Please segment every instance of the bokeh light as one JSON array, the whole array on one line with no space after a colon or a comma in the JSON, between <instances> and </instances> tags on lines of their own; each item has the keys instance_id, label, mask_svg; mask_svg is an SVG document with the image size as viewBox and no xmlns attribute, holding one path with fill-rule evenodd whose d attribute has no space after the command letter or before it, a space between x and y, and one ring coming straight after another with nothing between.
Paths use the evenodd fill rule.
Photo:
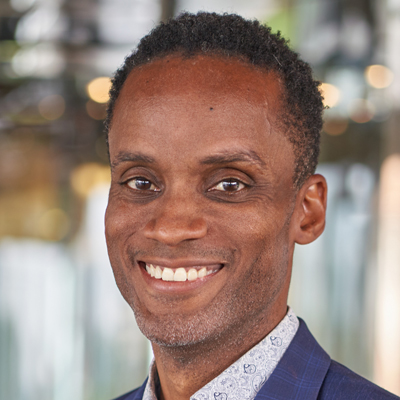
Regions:
<instances>
[{"instance_id":1,"label":"bokeh light","mask_svg":"<svg viewBox=\"0 0 400 400\"><path fill-rule=\"evenodd\" d=\"M102 185L110 183L110 172L109 167L98 163L86 163L77 167L72 171L71 176L71 183L72 187L77 194L83 197L87 197L96 186Z\"/></svg>"},{"instance_id":2,"label":"bokeh light","mask_svg":"<svg viewBox=\"0 0 400 400\"><path fill-rule=\"evenodd\" d=\"M377 282L376 311L376 341L375 360L377 367L377 383L398 393L399 383L400 359L396 356L400 351L400 344L397 339L400 328L400 316L398 312L393 312L393 305L400 304L400 293L399 289L400 277L399 263L400 257L399 245L400 237L399 223L400 219L400 154L395 153L388 156L382 164L379 197L379 232L377 253L378 265L376 278Z\"/></svg>"},{"instance_id":3,"label":"bokeh light","mask_svg":"<svg viewBox=\"0 0 400 400\"><path fill-rule=\"evenodd\" d=\"M323 127L323 131L330 135L335 136L343 134L347 130L348 126L348 121L345 119L330 119L325 121Z\"/></svg>"},{"instance_id":4,"label":"bokeh light","mask_svg":"<svg viewBox=\"0 0 400 400\"><path fill-rule=\"evenodd\" d=\"M320 92L324 98L323 103L325 104L323 105L331 108L336 106L338 103L340 99L340 90L335 86L331 84L327 83L322 83L320 87Z\"/></svg>"},{"instance_id":5,"label":"bokeh light","mask_svg":"<svg viewBox=\"0 0 400 400\"><path fill-rule=\"evenodd\" d=\"M349 109L349 113L350 117L354 122L361 123L366 123L372 120L375 114L375 108L373 104L367 100L363 99L354 99L350 104Z\"/></svg>"},{"instance_id":6,"label":"bokeh light","mask_svg":"<svg viewBox=\"0 0 400 400\"><path fill-rule=\"evenodd\" d=\"M392 83L394 76L393 72L385 66L381 65L371 65L366 68L364 73L366 80L371 87L375 88L380 89L388 87Z\"/></svg>"},{"instance_id":7,"label":"bokeh light","mask_svg":"<svg viewBox=\"0 0 400 400\"><path fill-rule=\"evenodd\" d=\"M61 95L55 94L44 97L39 103L38 106L39 112L41 116L50 121L55 120L59 118L63 115L65 111L65 107L66 107L64 98Z\"/></svg>"},{"instance_id":8,"label":"bokeh light","mask_svg":"<svg viewBox=\"0 0 400 400\"><path fill-rule=\"evenodd\" d=\"M86 87L87 93L90 99L98 103L106 103L109 99L109 91L111 87L111 82L110 78L106 77L98 77L89 82Z\"/></svg>"},{"instance_id":9,"label":"bokeh light","mask_svg":"<svg viewBox=\"0 0 400 400\"><path fill-rule=\"evenodd\" d=\"M40 217L39 222L37 226L39 236L45 240L56 241L63 239L67 234L69 230L70 226L70 222L69 218L65 212L59 208L55 208L47 211Z\"/></svg>"},{"instance_id":10,"label":"bokeh light","mask_svg":"<svg viewBox=\"0 0 400 400\"><path fill-rule=\"evenodd\" d=\"M49 79L57 77L65 68L65 62L63 54L58 47L51 43L41 43L33 45L24 45L16 52L11 61L11 65L14 72L21 77L35 76L44 79Z\"/></svg>"},{"instance_id":11,"label":"bokeh light","mask_svg":"<svg viewBox=\"0 0 400 400\"><path fill-rule=\"evenodd\" d=\"M10 0L10 5L15 11L19 12L23 12L27 10L31 7L33 6L36 1L37 0Z\"/></svg>"},{"instance_id":12,"label":"bokeh light","mask_svg":"<svg viewBox=\"0 0 400 400\"><path fill-rule=\"evenodd\" d=\"M86 110L89 116L94 119L97 120L101 120L105 119L106 115L106 104L104 103L98 103L94 101L90 100L86 102Z\"/></svg>"}]
</instances>

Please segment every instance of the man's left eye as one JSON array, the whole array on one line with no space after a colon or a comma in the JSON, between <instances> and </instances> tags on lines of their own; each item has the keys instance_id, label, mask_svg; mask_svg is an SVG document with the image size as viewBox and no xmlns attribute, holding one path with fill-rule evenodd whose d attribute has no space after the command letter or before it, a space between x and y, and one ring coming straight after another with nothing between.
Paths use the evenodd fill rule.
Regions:
<instances>
[{"instance_id":1,"label":"man's left eye","mask_svg":"<svg viewBox=\"0 0 400 400\"><path fill-rule=\"evenodd\" d=\"M222 191L230 193L238 192L246 187L246 185L240 181L236 179L230 178L232 179L227 179L220 182L218 184L211 188L212 191L216 190L218 191Z\"/></svg>"}]
</instances>

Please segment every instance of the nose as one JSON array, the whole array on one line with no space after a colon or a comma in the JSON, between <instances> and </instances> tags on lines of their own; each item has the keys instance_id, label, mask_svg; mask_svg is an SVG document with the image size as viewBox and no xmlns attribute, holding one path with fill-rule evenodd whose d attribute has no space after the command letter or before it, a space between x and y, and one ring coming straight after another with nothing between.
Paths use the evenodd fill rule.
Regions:
<instances>
[{"instance_id":1,"label":"nose","mask_svg":"<svg viewBox=\"0 0 400 400\"><path fill-rule=\"evenodd\" d=\"M181 198L176 198L164 199L163 204L158 204L157 215L150 219L144 229L144 236L149 239L153 239L169 246L176 246L185 241L199 239L203 238L207 233L207 223L203 216L201 216L198 208L190 198Z\"/></svg>"}]
</instances>

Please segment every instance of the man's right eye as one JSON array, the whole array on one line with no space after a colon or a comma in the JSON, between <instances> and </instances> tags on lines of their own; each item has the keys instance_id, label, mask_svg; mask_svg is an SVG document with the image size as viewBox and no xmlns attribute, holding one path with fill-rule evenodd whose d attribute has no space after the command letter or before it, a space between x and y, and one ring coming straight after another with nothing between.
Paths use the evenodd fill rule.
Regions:
<instances>
[{"instance_id":1,"label":"man's right eye","mask_svg":"<svg viewBox=\"0 0 400 400\"><path fill-rule=\"evenodd\" d=\"M161 190L155 186L151 181L143 177L137 177L130 179L127 183L127 185L131 188L135 190L145 191L149 191L156 192Z\"/></svg>"}]
</instances>

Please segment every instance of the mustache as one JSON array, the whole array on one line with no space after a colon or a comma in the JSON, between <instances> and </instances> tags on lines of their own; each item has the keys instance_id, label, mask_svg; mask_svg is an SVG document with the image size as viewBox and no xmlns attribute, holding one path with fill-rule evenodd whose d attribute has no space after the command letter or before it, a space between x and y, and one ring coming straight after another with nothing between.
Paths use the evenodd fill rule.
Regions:
<instances>
[{"instance_id":1,"label":"mustache","mask_svg":"<svg viewBox=\"0 0 400 400\"><path fill-rule=\"evenodd\" d=\"M171 260L185 258L191 259L192 258L197 259L216 260L220 260L226 263L232 263L236 253L236 249L217 248L209 246L199 246L192 244L189 243L173 248L159 244L156 244L150 248L140 248L133 245L129 246L127 250L129 259L133 263L138 260L145 259L151 257L171 259Z\"/></svg>"}]
</instances>

